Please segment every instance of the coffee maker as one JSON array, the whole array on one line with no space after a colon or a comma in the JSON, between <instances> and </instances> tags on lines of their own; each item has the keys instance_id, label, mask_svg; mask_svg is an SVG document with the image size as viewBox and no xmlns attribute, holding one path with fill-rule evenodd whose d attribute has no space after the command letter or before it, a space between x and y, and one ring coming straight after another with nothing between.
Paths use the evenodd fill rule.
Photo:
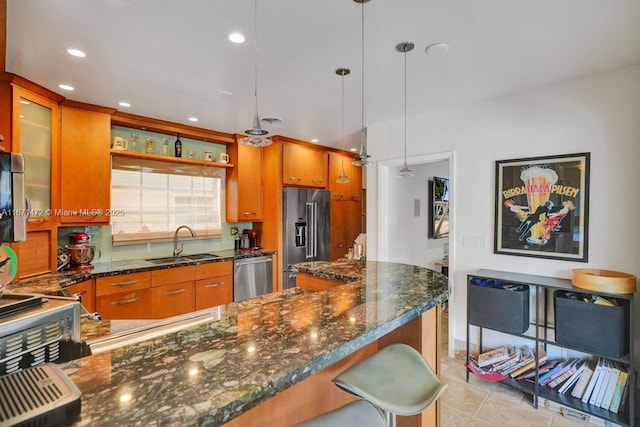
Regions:
<instances>
[{"instance_id":1,"label":"coffee maker","mask_svg":"<svg viewBox=\"0 0 640 427\"><path fill-rule=\"evenodd\" d=\"M257 230L251 229L244 229L241 241L241 248L244 250L258 250L259 248L258 239L258 235Z\"/></svg>"}]
</instances>

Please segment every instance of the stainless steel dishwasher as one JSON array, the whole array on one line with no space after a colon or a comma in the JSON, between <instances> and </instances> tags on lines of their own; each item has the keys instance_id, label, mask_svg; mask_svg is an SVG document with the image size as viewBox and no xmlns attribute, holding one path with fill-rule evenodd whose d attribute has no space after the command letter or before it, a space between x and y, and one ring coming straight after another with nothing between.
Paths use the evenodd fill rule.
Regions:
<instances>
[{"instance_id":1,"label":"stainless steel dishwasher","mask_svg":"<svg viewBox=\"0 0 640 427\"><path fill-rule=\"evenodd\" d=\"M273 292L273 262L272 257L260 256L240 259L234 261L234 301L236 302Z\"/></svg>"}]
</instances>

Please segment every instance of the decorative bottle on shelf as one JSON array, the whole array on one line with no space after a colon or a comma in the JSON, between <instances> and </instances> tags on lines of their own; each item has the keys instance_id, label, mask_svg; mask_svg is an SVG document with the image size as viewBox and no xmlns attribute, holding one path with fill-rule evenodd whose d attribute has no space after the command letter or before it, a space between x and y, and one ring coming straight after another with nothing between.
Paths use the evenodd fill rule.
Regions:
<instances>
[{"instance_id":1,"label":"decorative bottle on shelf","mask_svg":"<svg viewBox=\"0 0 640 427\"><path fill-rule=\"evenodd\" d=\"M167 155L168 154L169 140L166 138L164 138L163 143L162 149L162 153L163 155Z\"/></svg>"},{"instance_id":2,"label":"decorative bottle on shelf","mask_svg":"<svg viewBox=\"0 0 640 427\"><path fill-rule=\"evenodd\" d=\"M175 157L179 157L178 158L182 157L182 143L179 137L179 134L176 134L175 149Z\"/></svg>"}]
</instances>

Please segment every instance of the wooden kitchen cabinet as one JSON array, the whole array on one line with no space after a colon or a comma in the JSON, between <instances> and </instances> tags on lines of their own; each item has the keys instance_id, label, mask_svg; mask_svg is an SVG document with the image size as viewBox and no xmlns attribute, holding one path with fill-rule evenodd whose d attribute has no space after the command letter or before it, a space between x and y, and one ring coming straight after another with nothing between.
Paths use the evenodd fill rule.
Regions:
<instances>
[{"instance_id":1,"label":"wooden kitchen cabinet","mask_svg":"<svg viewBox=\"0 0 640 427\"><path fill-rule=\"evenodd\" d=\"M105 295L96 297L96 306L97 312L101 315L104 320L125 319L151 319L151 289L147 288L128 292L123 292Z\"/></svg>"},{"instance_id":2,"label":"wooden kitchen cabinet","mask_svg":"<svg viewBox=\"0 0 640 427\"><path fill-rule=\"evenodd\" d=\"M25 193L31 213L27 221L27 241L15 244L14 247L20 260L18 267L18 280L56 271L57 267L57 242L59 178L59 111L57 95L31 84L30 88L38 91L38 93L13 84L12 89L12 151L23 154L25 162Z\"/></svg>"},{"instance_id":3,"label":"wooden kitchen cabinet","mask_svg":"<svg viewBox=\"0 0 640 427\"><path fill-rule=\"evenodd\" d=\"M196 276L196 265L188 265L190 266L172 267L173 268L155 270L151 271L151 283L153 287L190 281L194 280Z\"/></svg>"},{"instance_id":4,"label":"wooden kitchen cabinet","mask_svg":"<svg viewBox=\"0 0 640 427\"><path fill-rule=\"evenodd\" d=\"M262 183L262 149L248 146L237 142L227 147L227 152L230 156L230 160L235 166L227 171L226 188L226 221L233 222L262 221L263 216ZM236 139L241 138L237 135Z\"/></svg>"},{"instance_id":5,"label":"wooden kitchen cabinet","mask_svg":"<svg viewBox=\"0 0 640 427\"><path fill-rule=\"evenodd\" d=\"M96 311L95 296L95 282L92 278L92 280L87 280L64 288L73 294L78 294L81 298L81 302L85 309L91 313Z\"/></svg>"},{"instance_id":6,"label":"wooden kitchen cabinet","mask_svg":"<svg viewBox=\"0 0 640 427\"><path fill-rule=\"evenodd\" d=\"M168 284L151 288L151 319L159 319L179 315L194 311L195 303L194 284L193 280L188 282Z\"/></svg>"},{"instance_id":7,"label":"wooden kitchen cabinet","mask_svg":"<svg viewBox=\"0 0 640 427\"><path fill-rule=\"evenodd\" d=\"M330 260L334 261L344 257L362 230L362 169L351 164L352 156L346 153L330 152L329 157L329 189L331 193L331 243ZM345 175L349 178L349 183L337 183L338 178L341 174L343 162Z\"/></svg>"},{"instance_id":8,"label":"wooden kitchen cabinet","mask_svg":"<svg viewBox=\"0 0 640 427\"><path fill-rule=\"evenodd\" d=\"M195 310L199 310L224 304L232 303L233 299L233 263L229 261L201 264L196 266L195 301Z\"/></svg>"},{"instance_id":9,"label":"wooden kitchen cabinet","mask_svg":"<svg viewBox=\"0 0 640 427\"><path fill-rule=\"evenodd\" d=\"M333 288L337 286L344 285L345 283L344 281L334 280L322 278L315 276L303 273L297 273L296 278L296 287L297 287L313 291L321 291Z\"/></svg>"},{"instance_id":10,"label":"wooden kitchen cabinet","mask_svg":"<svg viewBox=\"0 0 640 427\"><path fill-rule=\"evenodd\" d=\"M152 299L150 287L151 281L151 276L150 272L140 272L96 278L96 310L105 320L118 319L151 319L151 301Z\"/></svg>"},{"instance_id":11,"label":"wooden kitchen cabinet","mask_svg":"<svg viewBox=\"0 0 640 427\"><path fill-rule=\"evenodd\" d=\"M318 188L327 188L328 174L328 152L311 148L302 145L293 143L283 143L283 170L282 181L284 186L298 186Z\"/></svg>"},{"instance_id":12,"label":"wooden kitchen cabinet","mask_svg":"<svg viewBox=\"0 0 640 427\"><path fill-rule=\"evenodd\" d=\"M111 122L110 115L114 110L67 101L71 106L60 106L61 117L60 178L60 202L61 214L59 218L62 224L109 224L111 162L110 155L110 136Z\"/></svg>"}]
</instances>

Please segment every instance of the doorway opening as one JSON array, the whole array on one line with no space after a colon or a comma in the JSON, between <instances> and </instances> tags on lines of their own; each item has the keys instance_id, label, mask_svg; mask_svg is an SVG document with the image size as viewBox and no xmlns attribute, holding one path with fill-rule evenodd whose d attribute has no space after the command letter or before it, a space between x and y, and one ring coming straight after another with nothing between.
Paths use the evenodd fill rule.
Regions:
<instances>
[{"instance_id":1,"label":"doorway opening","mask_svg":"<svg viewBox=\"0 0 640 427\"><path fill-rule=\"evenodd\" d=\"M455 197L454 152L445 152L411 157L407 157L407 162L413 172L413 177L404 179L397 177L405 159L395 159L377 162L378 193L377 210L377 256L378 260L416 265L445 273L449 278L449 302L454 300L453 288L455 265ZM433 229L434 212L432 187L434 177L448 179L448 233L446 237L434 238ZM443 333L447 333L449 345L447 353L452 357L454 352L454 340L452 336L455 324L449 324L443 328ZM455 322L455 312L450 311L446 317L451 322ZM454 310L455 304L448 304L448 310Z\"/></svg>"}]
</instances>

